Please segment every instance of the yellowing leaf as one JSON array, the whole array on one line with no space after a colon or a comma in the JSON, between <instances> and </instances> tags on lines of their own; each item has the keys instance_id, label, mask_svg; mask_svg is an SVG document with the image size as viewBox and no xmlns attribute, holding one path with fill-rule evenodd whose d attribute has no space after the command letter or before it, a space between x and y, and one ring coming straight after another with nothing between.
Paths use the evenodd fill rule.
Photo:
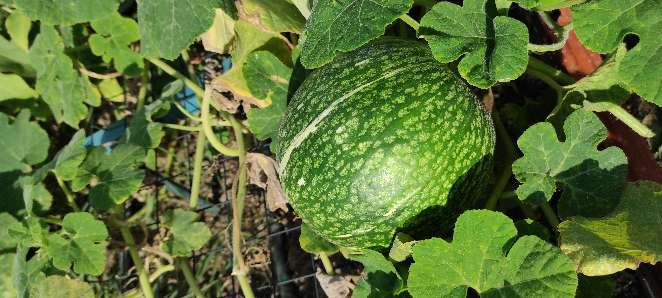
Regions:
<instances>
[{"instance_id":1,"label":"yellowing leaf","mask_svg":"<svg viewBox=\"0 0 662 298\"><path fill-rule=\"evenodd\" d=\"M236 19L236 12L234 7L234 3L230 0L222 0L222 8L215 8L215 15L213 24L201 37L205 50L220 53L226 53L229 45L235 34L234 30Z\"/></svg>"}]
</instances>

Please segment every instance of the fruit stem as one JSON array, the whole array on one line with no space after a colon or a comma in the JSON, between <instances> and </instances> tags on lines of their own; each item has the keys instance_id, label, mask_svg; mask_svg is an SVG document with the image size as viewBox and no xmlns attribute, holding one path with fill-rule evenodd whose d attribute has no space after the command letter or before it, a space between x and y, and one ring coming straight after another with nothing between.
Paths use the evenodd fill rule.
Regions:
<instances>
[{"instance_id":1,"label":"fruit stem","mask_svg":"<svg viewBox=\"0 0 662 298\"><path fill-rule=\"evenodd\" d=\"M407 24L411 27L417 32L420 25L417 21L412 18L407 14L406 13L402 15L398 18Z\"/></svg>"},{"instance_id":2,"label":"fruit stem","mask_svg":"<svg viewBox=\"0 0 662 298\"><path fill-rule=\"evenodd\" d=\"M327 274L328 275L334 275L334 271L332 263L330 260L329 256L325 253L324 252L320 252L318 255L320 259Z\"/></svg>"}]
</instances>

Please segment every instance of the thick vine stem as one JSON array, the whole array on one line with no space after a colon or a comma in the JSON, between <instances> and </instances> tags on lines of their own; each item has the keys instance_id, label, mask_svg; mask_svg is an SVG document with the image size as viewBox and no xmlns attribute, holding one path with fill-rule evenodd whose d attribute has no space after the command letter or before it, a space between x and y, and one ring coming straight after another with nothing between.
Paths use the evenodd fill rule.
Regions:
<instances>
[{"instance_id":1,"label":"thick vine stem","mask_svg":"<svg viewBox=\"0 0 662 298\"><path fill-rule=\"evenodd\" d=\"M208 140L211 146L222 154L229 156L239 156L241 149L233 148L228 147L221 142L217 137L213 130L210 119L210 106L211 90L207 89L204 93L202 98L203 98L201 106L201 119L203 131L205 136ZM239 130L239 134L236 135L237 141L241 138L241 127ZM238 123L234 117L229 117L231 124L233 120ZM236 134L236 128L235 131Z\"/></svg>"},{"instance_id":2,"label":"thick vine stem","mask_svg":"<svg viewBox=\"0 0 662 298\"><path fill-rule=\"evenodd\" d=\"M194 164L192 182L190 196L189 200L189 204L192 209L195 209L197 205L200 187L201 182L202 170L202 162L203 162L206 144L206 140L205 133L200 130L197 134L196 147L194 157Z\"/></svg>"},{"instance_id":3,"label":"thick vine stem","mask_svg":"<svg viewBox=\"0 0 662 298\"><path fill-rule=\"evenodd\" d=\"M181 269L184 276L190 288L196 297L197 298L203 298L205 297L203 293L198 285L198 283L193 274L188 261L182 258L177 258L175 262L178 268Z\"/></svg>"},{"instance_id":4,"label":"thick vine stem","mask_svg":"<svg viewBox=\"0 0 662 298\"><path fill-rule=\"evenodd\" d=\"M577 81L567 74L557 69L534 57L530 56L529 61L527 66L527 70L535 70L548 76L552 78L557 82L562 85L569 85L573 84Z\"/></svg>"},{"instance_id":5,"label":"thick vine stem","mask_svg":"<svg viewBox=\"0 0 662 298\"><path fill-rule=\"evenodd\" d=\"M492 113L494 119L497 136L501 139L504 146L506 156L505 163L506 164L499 176L485 206L485 209L495 210L501 194L506 187L512 175L512 164L516 155L516 149L505 127L501 121L497 110Z\"/></svg>"},{"instance_id":6,"label":"thick vine stem","mask_svg":"<svg viewBox=\"0 0 662 298\"><path fill-rule=\"evenodd\" d=\"M547 220L554 229L556 231L558 230L558 226L560 222L554 211L552 209L548 202L540 205L541 210Z\"/></svg>"},{"instance_id":7,"label":"thick vine stem","mask_svg":"<svg viewBox=\"0 0 662 298\"><path fill-rule=\"evenodd\" d=\"M238 123L234 118L230 118L230 121L234 121L233 127L235 130L239 153L239 167L236 188L233 189L233 196L232 205L233 209L232 228L232 239L233 269L232 274L237 278L243 293L246 298L251 298L255 297L248 279L248 272L249 270L244 261L241 247L242 241L241 230L247 179L246 151L243 136L241 132L241 128ZM237 189L235 194L234 189Z\"/></svg>"},{"instance_id":8,"label":"thick vine stem","mask_svg":"<svg viewBox=\"0 0 662 298\"><path fill-rule=\"evenodd\" d=\"M415 20L407 14L406 13L402 15L398 18L407 24L416 31L418 31L420 24Z\"/></svg>"},{"instance_id":9,"label":"thick vine stem","mask_svg":"<svg viewBox=\"0 0 662 298\"><path fill-rule=\"evenodd\" d=\"M138 275L140 287L143 294L145 298L154 298L149 278L145 270L142 260L139 255L133 236L130 231L129 227L125 225L118 225L121 234L123 239L129 250L130 255L132 259Z\"/></svg>"},{"instance_id":10,"label":"thick vine stem","mask_svg":"<svg viewBox=\"0 0 662 298\"><path fill-rule=\"evenodd\" d=\"M542 12L537 12L543 21L549 28L553 29L557 32L558 40L556 43L546 45L530 44L527 45L528 50L533 52L540 53L555 51L562 49L566 42L571 32L574 28L572 23L562 27L557 25L546 13Z\"/></svg>"}]
</instances>

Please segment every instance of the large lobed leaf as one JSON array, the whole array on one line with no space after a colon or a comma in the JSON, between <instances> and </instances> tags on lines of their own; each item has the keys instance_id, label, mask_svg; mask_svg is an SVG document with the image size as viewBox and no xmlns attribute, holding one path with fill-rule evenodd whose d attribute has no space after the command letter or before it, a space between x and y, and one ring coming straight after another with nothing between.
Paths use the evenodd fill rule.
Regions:
<instances>
[{"instance_id":1,"label":"large lobed leaf","mask_svg":"<svg viewBox=\"0 0 662 298\"><path fill-rule=\"evenodd\" d=\"M380 253L372 250L366 250L358 255L350 255L351 259L362 263L367 274L358 282L353 292L353 297L361 298L374 297L394 297L402 290L404 283L393 264Z\"/></svg>"},{"instance_id":2,"label":"large lobed leaf","mask_svg":"<svg viewBox=\"0 0 662 298\"><path fill-rule=\"evenodd\" d=\"M658 0L593 0L573 7L574 28L579 39L589 48L600 53L607 53L615 50L627 34L636 34L639 38L638 44L627 52L618 69L618 77L630 89L646 99L658 105L662 105L662 82L660 78L662 74L662 49L660 45L660 32L662 32L662 2Z\"/></svg>"},{"instance_id":3,"label":"large lobed leaf","mask_svg":"<svg viewBox=\"0 0 662 298\"><path fill-rule=\"evenodd\" d=\"M418 242L413 248L414 263L410 268L408 283L409 292L414 297L466 297L469 288L476 290L483 297L574 297L577 286L577 278L572 261L557 248L534 236L524 236L516 241L517 231L512 221L504 214L486 210L472 210L464 213L457 219L452 243L436 238Z\"/></svg>"},{"instance_id":4,"label":"large lobed leaf","mask_svg":"<svg viewBox=\"0 0 662 298\"><path fill-rule=\"evenodd\" d=\"M428 41L435 59L443 63L449 63L463 56L458 65L459 74L472 85L482 88L487 88L498 82L505 82L513 80L520 76L525 71L528 60L528 30L524 24L512 18L501 16L495 16L497 10L486 0L466 0L462 6L446 2L438 3L422 18L418 34Z\"/></svg>"},{"instance_id":5,"label":"large lobed leaf","mask_svg":"<svg viewBox=\"0 0 662 298\"><path fill-rule=\"evenodd\" d=\"M386 26L408 11L413 4L413 0L337 0L333 1L318 1L306 23L304 30L305 39L301 51L301 63L307 68L317 68L331 61L338 52L345 52L353 50L382 35Z\"/></svg>"},{"instance_id":6,"label":"large lobed leaf","mask_svg":"<svg viewBox=\"0 0 662 298\"><path fill-rule=\"evenodd\" d=\"M40 33L37 37L30 51L30 58L32 65L37 70L37 77L36 90L48 105L57 123L64 122L72 127L77 128L79 122L87 116L87 108L85 103L95 106L100 105L100 96L96 93L88 79L73 68L73 62L64 52L64 42L54 27L42 24Z\"/></svg>"},{"instance_id":7,"label":"large lobed leaf","mask_svg":"<svg viewBox=\"0 0 662 298\"><path fill-rule=\"evenodd\" d=\"M70 25L95 20L111 14L117 10L119 3L117 0L14 0L15 5L26 15L32 19L39 20L43 23L48 24Z\"/></svg>"},{"instance_id":8,"label":"large lobed leaf","mask_svg":"<svg viewBox=\"0 0 662 298\"><path fill-rule=\"evenodd\" d=\"M619 204L613 212L602 218L594 219L577 216L563 222L558 226L561 238L561 250L571 258L576 264L578 272L588 275L608 275L628 268L635 269L641 262L652 263L662 261L662 242L659 237L662 233L662 185L652 182L629 183L624 191Z\"/></svg>"},{"instance_id":9,"label":"large lobed leaf","mask_svg":"<svg viewBox=\"0 0 662 298\"><path fill-rule=\"evenodd\" d=\"M185 49L200 35L206 31L212 26L216 7L218 2L214 0L163 0L159 1L145 0L138 0L138 20L141 36L141 52L144 56L157 58L162 57L166 59L173 60L178 57L181 51Z\"/></svg>"},{"instance_id":10,"label":"large lobed leaf","mask_svg":"<svg viewBox=\"0 0 662 298\"><path fill-rule=\"evenodd\" d=\"M140 39L140 34L138 24L131 18L122 17L119 13L115 13L107 17L91 22L92 26L97 33L90 35L89 40L90 48L95 55L102 57L105 62L109 62L113 60L115 68L119 71L135 75L139 73L139 69L143 67L143 60L141 56L129 48L130 44Z\"/></svg>"},{"instance_id":11,"label":"large lobed leaf","mask_svg":"<svg viewBox=\"0 0 662 298\"><path fill-rule=\"evenodd\" d=\"M522 184L517 188L516 192L520 200L534 204L545 204L550 201L559 184L563 190L558 206L559 217L578 215L597 217L607 214L618 204L620 194L626 182L627 170L627 160L620 148L612 147L598 152L597 145L607 136L607 131L595 114L584 110L578 110L569 115L564 124L565 142L560 142L552 125L546 122L538 123L527 129L516 142L524 155L513 163L513 173Z\"/></svg>"}]
</instances>

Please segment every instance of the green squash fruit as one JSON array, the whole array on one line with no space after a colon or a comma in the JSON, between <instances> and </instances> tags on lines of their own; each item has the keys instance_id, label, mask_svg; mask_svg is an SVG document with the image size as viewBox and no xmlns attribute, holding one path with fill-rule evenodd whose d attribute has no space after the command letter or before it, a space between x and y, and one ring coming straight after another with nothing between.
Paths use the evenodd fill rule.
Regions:
<instances>
[{"instance_id":1,"label":"green squash fruit","mask_svg":"<svg viewBox=\"0 0 662 298\"><path fill-rule=\"evenodd\" d=\"M452 229L453 221L462 211L476 206L490 170L495 141L493 122L482 105L456 74L433 58L428 47L421 43L385 37L348 53L339 55L334 61L312 72L294 94L279 128L277 156L281 181L286 194L297 215L318 234L336 245L347 248L387 247L397 230L409 230L427 223L437 230Z\"/></svg>"}]
</instances>

